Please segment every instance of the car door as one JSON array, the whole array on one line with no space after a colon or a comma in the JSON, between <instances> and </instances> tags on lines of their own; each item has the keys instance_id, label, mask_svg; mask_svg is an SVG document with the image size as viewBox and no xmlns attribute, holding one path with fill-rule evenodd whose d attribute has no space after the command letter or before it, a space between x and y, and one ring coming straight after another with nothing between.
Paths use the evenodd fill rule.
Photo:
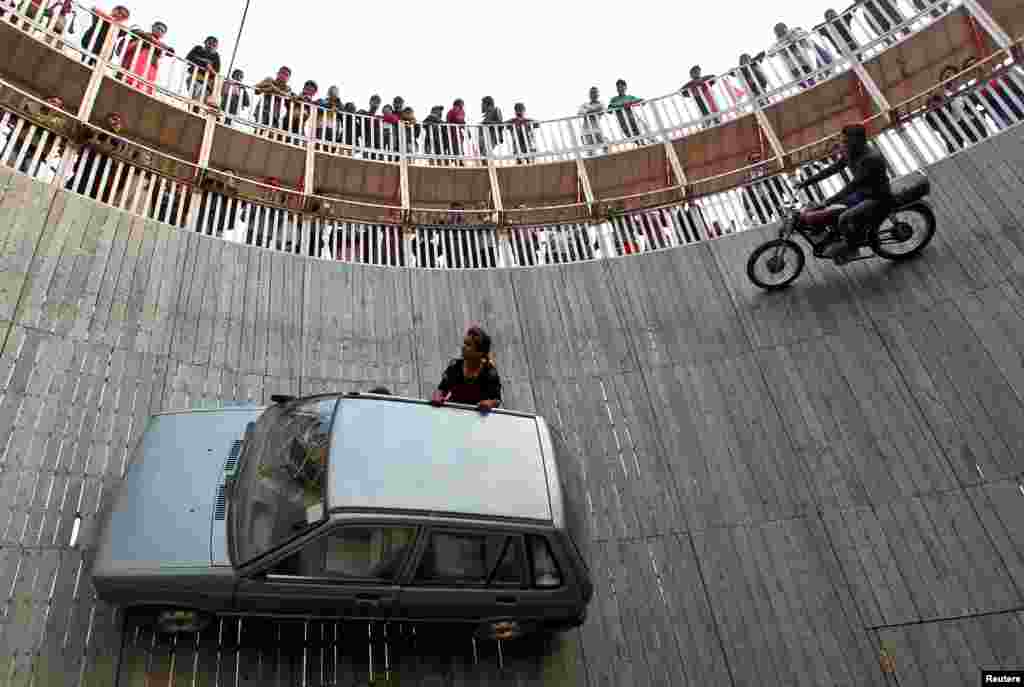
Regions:
<instances>
[{"instance_id":1,"label":"car door","mask_svg":"<svg viewBox=\"0 0 1024 687\"><path fill-rule=\"evenodd\" d=\"M356 618L393 618L398 597L397 579L415 545L417 528L412 526L389 524L355 524L330 526L321 534L278 554L263 567L241 578L236 590L234 605L239 612L258 614L285 614Z\"/></svg>"},{"instance_id":2,"label":"car door","mask_svg":"<svg viewBox=\"0 0 1024 687\"><path fill-rule=\"evenodd\" d=\"M497 616L518 617L524 594L529 594L525 541L519 533L511 530L435 527L425 531L417 551L417 559L410 567L409 577L403 584L400 601L403 615L413 619L458 621L475 620Z\"/></svg>"},{"instance_id":3,"label":"car door","mask_svg":"<svg viewBox=\"0 0 1024 687\"><path fill-rule=\"evenodd\" d=\"M402 587L400 603L403 617L426 620L471 621L502 618L538 620L557 622L578 615L580 591L573 588L573 576L567 574L564 557L559 555L557 544L547 533L525 533L511 530L434 527L423 532L415 561L411 561L409 574Z\"/></svg>"}]
</instances>

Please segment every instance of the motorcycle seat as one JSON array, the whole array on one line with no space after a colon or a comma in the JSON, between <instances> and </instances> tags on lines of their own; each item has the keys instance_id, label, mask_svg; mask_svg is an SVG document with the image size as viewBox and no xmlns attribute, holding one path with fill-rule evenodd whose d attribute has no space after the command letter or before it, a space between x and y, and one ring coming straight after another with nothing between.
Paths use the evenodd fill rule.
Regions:
<instances>
[{"instance_id":1,"label":"motorcycle seat","mask_svg":"<svg viewBox=\"0 0 1024 687\"><path fill-rule=\"evenodd\" d=\"M821 227L832 223L848 208L843 205L832 205L825 208L815 210L805 211L802 216L802 220L806 225L814 227Z\"/></svg>"}]
</instances>

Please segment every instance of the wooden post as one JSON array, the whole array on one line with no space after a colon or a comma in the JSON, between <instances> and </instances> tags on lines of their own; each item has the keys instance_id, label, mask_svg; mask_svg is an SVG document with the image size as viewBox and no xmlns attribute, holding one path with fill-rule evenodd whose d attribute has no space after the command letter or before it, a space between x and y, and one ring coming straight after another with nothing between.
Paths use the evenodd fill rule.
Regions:
<instances>
[{"instance_id":1,"label":"wooden post","mask_svg":"<svg viewBox=\"0 0 1024 687\"><path fill-rule=\"evenodd\" d=\"M95 64L91 66L92 71L78 113L78 120L88 122L91 116L99 90L105 75L107 61L111 58L118 31L118 26L111 22L104 41L96 58Z\"/></svg>"}]
</instances>

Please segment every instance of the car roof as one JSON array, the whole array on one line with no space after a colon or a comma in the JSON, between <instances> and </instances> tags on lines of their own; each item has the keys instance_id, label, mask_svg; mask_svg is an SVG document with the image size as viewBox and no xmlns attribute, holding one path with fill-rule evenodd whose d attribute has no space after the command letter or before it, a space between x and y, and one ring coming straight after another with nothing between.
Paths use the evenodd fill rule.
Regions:
<instances>
[{"instance_id":1,"label":"car roof","mask_svg":"<svg viewBox=\"0 0 1024 687\"><path fill-rule=\"evenodd\" d=\"M424 402L407 399L351 396L340 399L332 430L328 475L328 504L331 509L348 508L446 513L552 521L552 509L537 418L527 414L502 412L483 415L474 409L447 406L438 408Z\"/></svg>"}]
</instances>

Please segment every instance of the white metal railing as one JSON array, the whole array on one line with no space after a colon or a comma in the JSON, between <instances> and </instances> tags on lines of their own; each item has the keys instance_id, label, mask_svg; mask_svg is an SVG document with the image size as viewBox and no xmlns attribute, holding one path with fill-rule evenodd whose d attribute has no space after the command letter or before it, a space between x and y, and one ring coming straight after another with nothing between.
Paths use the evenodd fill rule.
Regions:
<instances>
[{"instance_id":1,"label":"white metal railing","mask_svg":"<svg viewBox=\"0 0 1024 687\"><path fill-rule=\"evenodd\" d=\"M296 189L208 170L76 121L71 114L9 86L3 90L3 102L10 102L12 92L25 100L20 108L0 108L0 163L127 211L225 240L317 258L378 265L442 269L471 269L536 266L593 260L663 249L716 237L779 220L784 203L794 196L790 176L772 171L774 162L760 162L715 178L692 180L698 195L686 202L634 212L612 212L604 221L498 228L492 224L463 224L464 219L490 214L489 210L448 209L446 224L405 226L344 221L333 216L334 205L355 202L323 195L305 196ZM901 176L946 157L1024 121L1024 69L1007 58L990 64L969 64L930 91L899 105L901 125L883 131L873 142L889 162L892 176ZM846 179L839 174L807 189L808 198L819 202L839 189ZM797 176L809 176L831 160L806 161ZM701 193L702 187L720 185L724 179L728 189Z\"/></svg>"},{"instance_id":2,"label":"white metal railing","mask_svg":"<svg viewBox=\"0 0 1024 687\"><path fill-rule=\"evenodd\" d=\"M464 124L456 125L420 117L421 122L385 121L382 111L372 115L358 113L354 105L344 112L341 103L325 108L312 96L304 99L298 92L287 96L231 81L225 82L177 56L165 36L159 38L126 21L118 25L113 54L103 69L122 83L177 106L200 113L199 103L221 108L224 124L244 127L254 134L271 137L287 145L305 147L313 140L322 152L387 162L406 159L413 165L506 165L560 161L604 154L636 146L679 139L709 127L728 122L847 71L855 60L865 60L926 26L960 4L960 0L867 0L805 32L793 28L775 44L739 67L685 86L668 95L636 102L631 107L557 119L497 125ZM109 20L67 1L21 0L18 9L23 29L81 55L90 65L102 46ZM72 16L96 25L75 46L68 32Z\"/></svg>"}]
</instances>

